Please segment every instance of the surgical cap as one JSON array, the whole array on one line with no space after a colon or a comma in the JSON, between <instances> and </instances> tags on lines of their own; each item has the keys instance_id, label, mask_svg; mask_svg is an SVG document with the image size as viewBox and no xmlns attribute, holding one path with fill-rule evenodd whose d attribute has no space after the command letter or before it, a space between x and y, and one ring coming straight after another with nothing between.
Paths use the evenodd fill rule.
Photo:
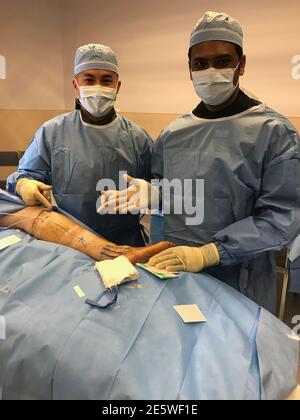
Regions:
<instances>
[{"instance_id":1,"label":"surgical cap","mask_svg":"<svg viewBox=\"0 0 300 420\"><path fill-rule=\"evenodd\" d=\"M75 59L74 72L75 76L84 71L91 70L102 69L112 71L119 75L119 71L117 59L115 54L110 47L104 45L98 44L89 44L79 48L76 53Z\"/></svg>"},{"instance_id":2,"label":"surgical cap","mask_svg":"<svg viewBox=\"0 0 300 420\"><path fill-rule=\"evenodd\" d=\"M238 21L234 19L225 13L209 11L204 14L204 15L197 23L192 32L190 42L190 48L197 44L208 41L225 41L233 43L239 46L243 49L243 31L241 26Z\"/></svg>"}]
</instances>

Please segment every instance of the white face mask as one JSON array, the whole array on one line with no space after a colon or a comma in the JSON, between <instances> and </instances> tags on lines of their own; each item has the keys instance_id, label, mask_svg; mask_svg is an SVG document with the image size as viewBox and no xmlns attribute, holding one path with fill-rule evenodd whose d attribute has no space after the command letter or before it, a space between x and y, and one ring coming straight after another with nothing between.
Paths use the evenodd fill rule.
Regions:
<instances>
[{"instance_id":1,"label":"white face mask","mask_svg":"<svg viewBox=\"0 0 300 420\"><path fill-rule=\"evenodd\" d=\"M225 103L232 95L236 89L237 85L234 85L234 76L237 69L240 63L235 68L231 68L217 69L212 67L206 70L192 72L192 76L194 88L198 96L202 99L204 103L209 105L216 106Z\"/></svg>"},{"instance_id":2,"label":"white face mask","mask_svg":"<svg viewBox=\"0 0 300 420\"><path fill-rule=\"evenodd\" d=\"M93 86L79 86L80 96L80 102L83 107L92 115L96 117L100 117L108 113L114 106L116 100L117 94L117 90L114 88L105 87L100 85Z\"/></svg>"}]
</instances>

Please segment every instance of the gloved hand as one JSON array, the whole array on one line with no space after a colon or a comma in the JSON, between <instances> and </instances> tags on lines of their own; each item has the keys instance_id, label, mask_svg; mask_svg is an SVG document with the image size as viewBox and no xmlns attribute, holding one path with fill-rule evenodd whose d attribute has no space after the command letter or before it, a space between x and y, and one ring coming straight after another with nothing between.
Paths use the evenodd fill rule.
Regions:
<instances>
[{"instance_id":1,"label":"gloved hand","mask_svg":"<svg viewBox=\"0 0 300 420\"><path fill-rule=\"evenodd\" d=\"M217 247L213 242L209 244L198 248L196 247L189 247L185 246L172 248L162 252L149 260L149 265L156 267L158 269L164 269L171 272L176 272L183 271L197 273L208 267L220 264L220 256Z\"/></svg>"},{"instance_id":2,"label":"gloved hand","mask_svg":"<svg viewBox=\"0 0 300 420\"><path fill-rule=\"evenodd\" d=\"M155 210L159 210L160 194L159 189L144 180L136 178L133 178L125 174L124 177L125 181L130 185L127 189L120 191L112 190L106 191L101 194L101 207L97 210L99 214L117 214L115 213L126 214L149 213L149 209Z\"/></svg>"},{"instance_id":3,"label":"gloved hand","mask_svg":"<svg viewBox=\"0 0 300 420\"><path fill-rule=\"evenodd\" d=\"M41 182L35 180L31 180L23 178L17 182L16 189L17 194L21 197L25 204L29 206L43 205L50 210L52 209L51 200L51 193L52 187L45 184Z\"/></svg>"}]
</instances>

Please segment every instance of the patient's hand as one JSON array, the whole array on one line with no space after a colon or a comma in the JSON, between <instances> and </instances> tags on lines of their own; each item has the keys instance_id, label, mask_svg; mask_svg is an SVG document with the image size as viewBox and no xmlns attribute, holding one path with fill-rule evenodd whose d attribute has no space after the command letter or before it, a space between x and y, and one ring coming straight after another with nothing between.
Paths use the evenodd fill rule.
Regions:
<instances>
[{"instance_id":1,"label":"patient's hand","mask_svg":"<svg viewBox=\"0 0 300 420\"><path fill-rule=\"evenodd\" d=\"M131 250L132 252L132 247L126 246L122 246L107 244L103 244L105 245L100 246L99 250L100 252L99 256L96 260L101 261L109 259L113 259L124 255L125 257Z\"/></svg>"},{"instance_id":2,"label":"patient's hand","mask_svg":"<svg viewBox=\"0 0 300 420\"><path fill-rule=\"evenodd\" d=\"M127 246L107 245L103 245L101 248L101 253L99 259L99 261L116 258L123 255L127 257L132 264L139 263L145 263L149 261L149 259L163 251L170 248L176 245L166 241L155 244L143 247L131 247Z\"/></svg>"},{"instance_id":3,"label":"patient's hand","mask_svg":"<svg viewBox=\"0 0 300 420\"><path fill-rule=\"evenodd\" d=\"M149 259L163 251L172 247L175 247L176 245L170 242L165 241L155 244L144 247L134 248L129 249L124 255L134 264L137 263L145 263L149 261Z\"/></svg>"}]
</instances>

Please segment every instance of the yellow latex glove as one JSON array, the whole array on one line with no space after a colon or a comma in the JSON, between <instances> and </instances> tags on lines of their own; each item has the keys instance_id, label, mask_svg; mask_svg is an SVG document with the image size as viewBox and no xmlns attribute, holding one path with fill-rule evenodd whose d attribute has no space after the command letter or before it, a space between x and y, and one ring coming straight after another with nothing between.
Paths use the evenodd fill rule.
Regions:
<instances>
[{"instance_id":1,"label":"yellow latex glove","mask_svg":"<svg viewBox=\"0 0 300 420\"><path fill-rule=\"evenodd\" d=\"M50 210L52 209L51 200L51 193L52 187L45 184L41 182L35 180L31 180L23 178L17 182L16 189L17 193L22 199L26 205L30 206L43 205Z\"/></svg>"},{"instance_id":2,"label":"yellow latex glove","mask_svg":"<svg viewBox=\"0 0 300 420\"><path fill-rule=\"evenodd\" d=\"M209 244L201 247L189 247L185 246L172 248L162 252L149 260L149 265L156 267L158 269L164 269L171 272L177 272L181 271L192 272L201 272L203 269L220 264L220 256L217 247L213 242Z\"/></svg>"}]
</instances>

